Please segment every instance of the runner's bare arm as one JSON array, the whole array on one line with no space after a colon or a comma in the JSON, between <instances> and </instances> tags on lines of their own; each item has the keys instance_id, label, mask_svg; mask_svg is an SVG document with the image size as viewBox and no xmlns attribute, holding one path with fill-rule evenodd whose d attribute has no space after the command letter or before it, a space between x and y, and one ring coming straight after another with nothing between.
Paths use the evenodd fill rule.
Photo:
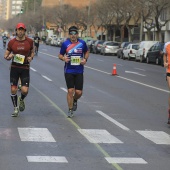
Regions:
<instances>
[{"instance_id":1,"label":"runner's bare arm","mask_svg":"<svg viewBox=\"0 0 170 170\"><path fill-rule=\"evenodd\" d=\"M59 54L58 57L59 59L66 62L67 64L70 60L70 58L66 55Z\"/></svg>"},{"instance_id":2,"label":"runner's bare arm","mask_svg":"<svg viewBox=\"0 0 170 170\"><path fill-rule=\"evenodd\" d=\"M164 63L164 67L168 67L167 56L166 52L165 54L164 52L163 59Z\"/></svg>"},{"instance_id":3,"label":"runner's bare arm","mask_svg":"<svg viewBox=\"0 0 170 170\"><path fill-rule=\"evenodd\" d=\"M89 57L89 51L87 51L84 55L84 57L82 61L81 59L81 64L84 65L86 64Z\"/></svg>"},{"instance_id":4,"label":"runner's bare arm","mask_svg":"<svg viewBox=\"0 0 170 170\"><path fill-rule=\"evenodd\" d=\"M11 60L13 57L14 56L10 51L6 50L4 56L5 59L7 60Z\"/></svg>"},{"instance_id":5,"label":"runner's bare arm","mask_svg":"<svg viewBox=\"0 0 170 170\"><path fill-rule=\"evenodd\" d=\"M34 57L34 47L31 51L31 53L29 57L27 57L27 61L30 62L31 62Z\"/></svg>"}]
</instances>

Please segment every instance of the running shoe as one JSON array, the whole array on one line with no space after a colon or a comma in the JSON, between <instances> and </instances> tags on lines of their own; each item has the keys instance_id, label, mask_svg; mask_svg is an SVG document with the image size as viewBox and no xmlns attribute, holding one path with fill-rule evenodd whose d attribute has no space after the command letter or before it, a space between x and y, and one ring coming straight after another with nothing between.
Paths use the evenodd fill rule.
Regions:
<instances>
[{"instance_id":1,"label":"running shoe","mask_svg":"<svg viewBox=\"0 0 170 170\"><path fill-rule=\"evenodd\" d=\"M23 101L19 95L18 99L19 109L21 112L25 110L25 106L24 99Z\"/></svg>"},{"instance_id":2,"label":"running shoe","mask_svg":"<svg viewBox=\"0 0 170 170\"><path fill-rule=\"evenodd\" d=\"M73 116L73 110L71 109L69 109L68 114L68 118L74 117Z\"/></svg>"},{"instance_id":3,"label":"running shoe","mask_svg":"<svg viewBox=\"0 0 170 170\"><path fill-rule=\"evenodd\" d=\"M14 107L14 111L11 116L14 117L18 117L19 115L19 111L18 107Z\"/></svg>"},{"instance_id":4,"label":"running shoe","mask_svg":"<svg viewBox=\"0 0 170 170\"><path fill-rule=\"evenodd\" d=\"M77 109L77 100L74 100L73 103L73 111L76 111Z\"/></svg>"}]
</instances>

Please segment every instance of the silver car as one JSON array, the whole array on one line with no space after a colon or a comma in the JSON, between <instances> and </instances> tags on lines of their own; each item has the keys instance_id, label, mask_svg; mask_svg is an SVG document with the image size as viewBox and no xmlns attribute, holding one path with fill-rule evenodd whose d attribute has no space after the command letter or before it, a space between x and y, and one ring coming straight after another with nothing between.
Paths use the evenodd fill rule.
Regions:
<instances>
[{"instance_id":1,"label":"silver car","mask_svg":"<svg viewBox=\"0 0 170 170\"><path fill-rule=\"evenodd\" d=\"M101 48L100 54L106 55L107 54L111 54L116 55L117 53L117 51L119 47L119 43L117 42L109 41L105 41L107 42L104 42Z\"/></svg>"}]
</instances>

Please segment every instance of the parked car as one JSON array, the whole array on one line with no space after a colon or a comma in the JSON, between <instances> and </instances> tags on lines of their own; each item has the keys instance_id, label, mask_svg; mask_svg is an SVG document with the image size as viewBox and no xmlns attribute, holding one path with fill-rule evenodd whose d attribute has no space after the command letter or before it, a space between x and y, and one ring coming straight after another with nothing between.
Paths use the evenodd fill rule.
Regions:
<instances>
[{"instance_id":1,"label":"parked car","mask_svg":"<svg viewBox=\"0 0 170 170\"><path fill-rule=\"evenodd\" d=\"M129 42L122 42L118 50L117 51L117 57L119 58L123 58L123 49L129 45L131 43Z\"/></svg>"},{"instance_id":2,"label":"parked car","mask_svg":"<svg viewBox=\"0 0 170 170\"><path fill-rule=\"evenodd\" d=\"M141 63L142 62L146 61L146 57L149 49L151 49L149 48L158 42L159 41L141 41L139 45L139 47L136 53L136 57L135 60L138 61L138 59Z\"/></svg>"},{"instance_id":3,"label":"parked car","mask_svg":"<svg viewBox=\"0 0 170 170\"><path fill-rule=\"evenodd\" d=\"M93 48L93 53L96 53L94 54L100 53L101 48L103 43L104 43L104 40L97 40L94 45Z\"/></svg>"},{"instance_id":4,"label":"parked car","mask_svg":"<svg viewBox=\"0 0 170 170\"><path fill-rule=\"evenodd\" d=\"M157 64L158 66L159 64L163 65L163 53L164 43L160 42L158 42L152 46L148 51L146 59L146 61L148 64L152 62L153 63Z\"/></svg>"},{"instance_id":5,"label":"parked car","mask_svg":"<svg viewBox=\"0 0 170 170\"><path fill-rule=\"evenodd\" d=\"M102 46L100 52L100 54L106 55L107 54L113 54L113 55L117 54L117 51L119 47L119 43L118 42L106 41L105 41Z\"/></svg>"},{"instance_id":6,"label":"parked car","mask_svg":"<svg viewBox=\"0 0 170 170\"><path fill-rule=\"evenodd\" d=\"M52 42L51 41L51 45L57 46L57 44L58 38L54 38Z\"/></svg>"},{"instance_id":7,"label":"parked car","mask_svg":"<svg viewBox=\"0 0 170 170\"><path fill-rule=\"evenodd\" d=\"M129 60L133 58L134 60L136 57L136 52L138 48L139 44L129 44L128 46L123 49L123 59L128 59Z\"/></svg>"},{"instance_id":8,"label":"parked car","mask_svg":"<svg viewBox=\"0 0 170 170\"><path fill-rule=\"evenodd\" d=\"M90 53L94 52L93 51L93 48L94 44L97 40L91 40L87 42L87 45Z\"/></svg>"},{"instance_id":9,"label":"parked car","mask_svg":"<svg viewBox=\"0 0 170 170\"><path fill-rule=\"evenodd\" d=\"M51 43L52 38L51 40L51 38L47 38L45 42L47 44L45 45L50 45Z\"/></svg>"}]
</instances>

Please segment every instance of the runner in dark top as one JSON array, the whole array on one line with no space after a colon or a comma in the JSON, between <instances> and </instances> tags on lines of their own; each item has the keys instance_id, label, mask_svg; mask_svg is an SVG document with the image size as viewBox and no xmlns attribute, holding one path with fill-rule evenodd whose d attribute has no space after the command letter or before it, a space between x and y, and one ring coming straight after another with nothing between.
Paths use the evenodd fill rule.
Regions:
<instances>
[{"instance_id":1,"label":"runner in dark top","mask_svg":"<svg viewBox=\"0 0 170 170\"><path fill-rule=\"evenodd\" d=\"M9 41L7 49L5 53L4 58L7 60L12 60L10 72L11 95L12 103L13 101L14 111L11 116L13 117L17 117L19 115L19 111L24 111L25 107L24 98L28 95L30 77L29 73L30 67L30 63L32 60L34 56L33 44L33 40L25 36L26 30L26 28L24 24L22 23L18 23L16 27L16 37ZM21 96L17 97L17 89L18 81L19 77L21 80L21 86L22 84L21 91Z\"/></svg>"}]
</instances>

